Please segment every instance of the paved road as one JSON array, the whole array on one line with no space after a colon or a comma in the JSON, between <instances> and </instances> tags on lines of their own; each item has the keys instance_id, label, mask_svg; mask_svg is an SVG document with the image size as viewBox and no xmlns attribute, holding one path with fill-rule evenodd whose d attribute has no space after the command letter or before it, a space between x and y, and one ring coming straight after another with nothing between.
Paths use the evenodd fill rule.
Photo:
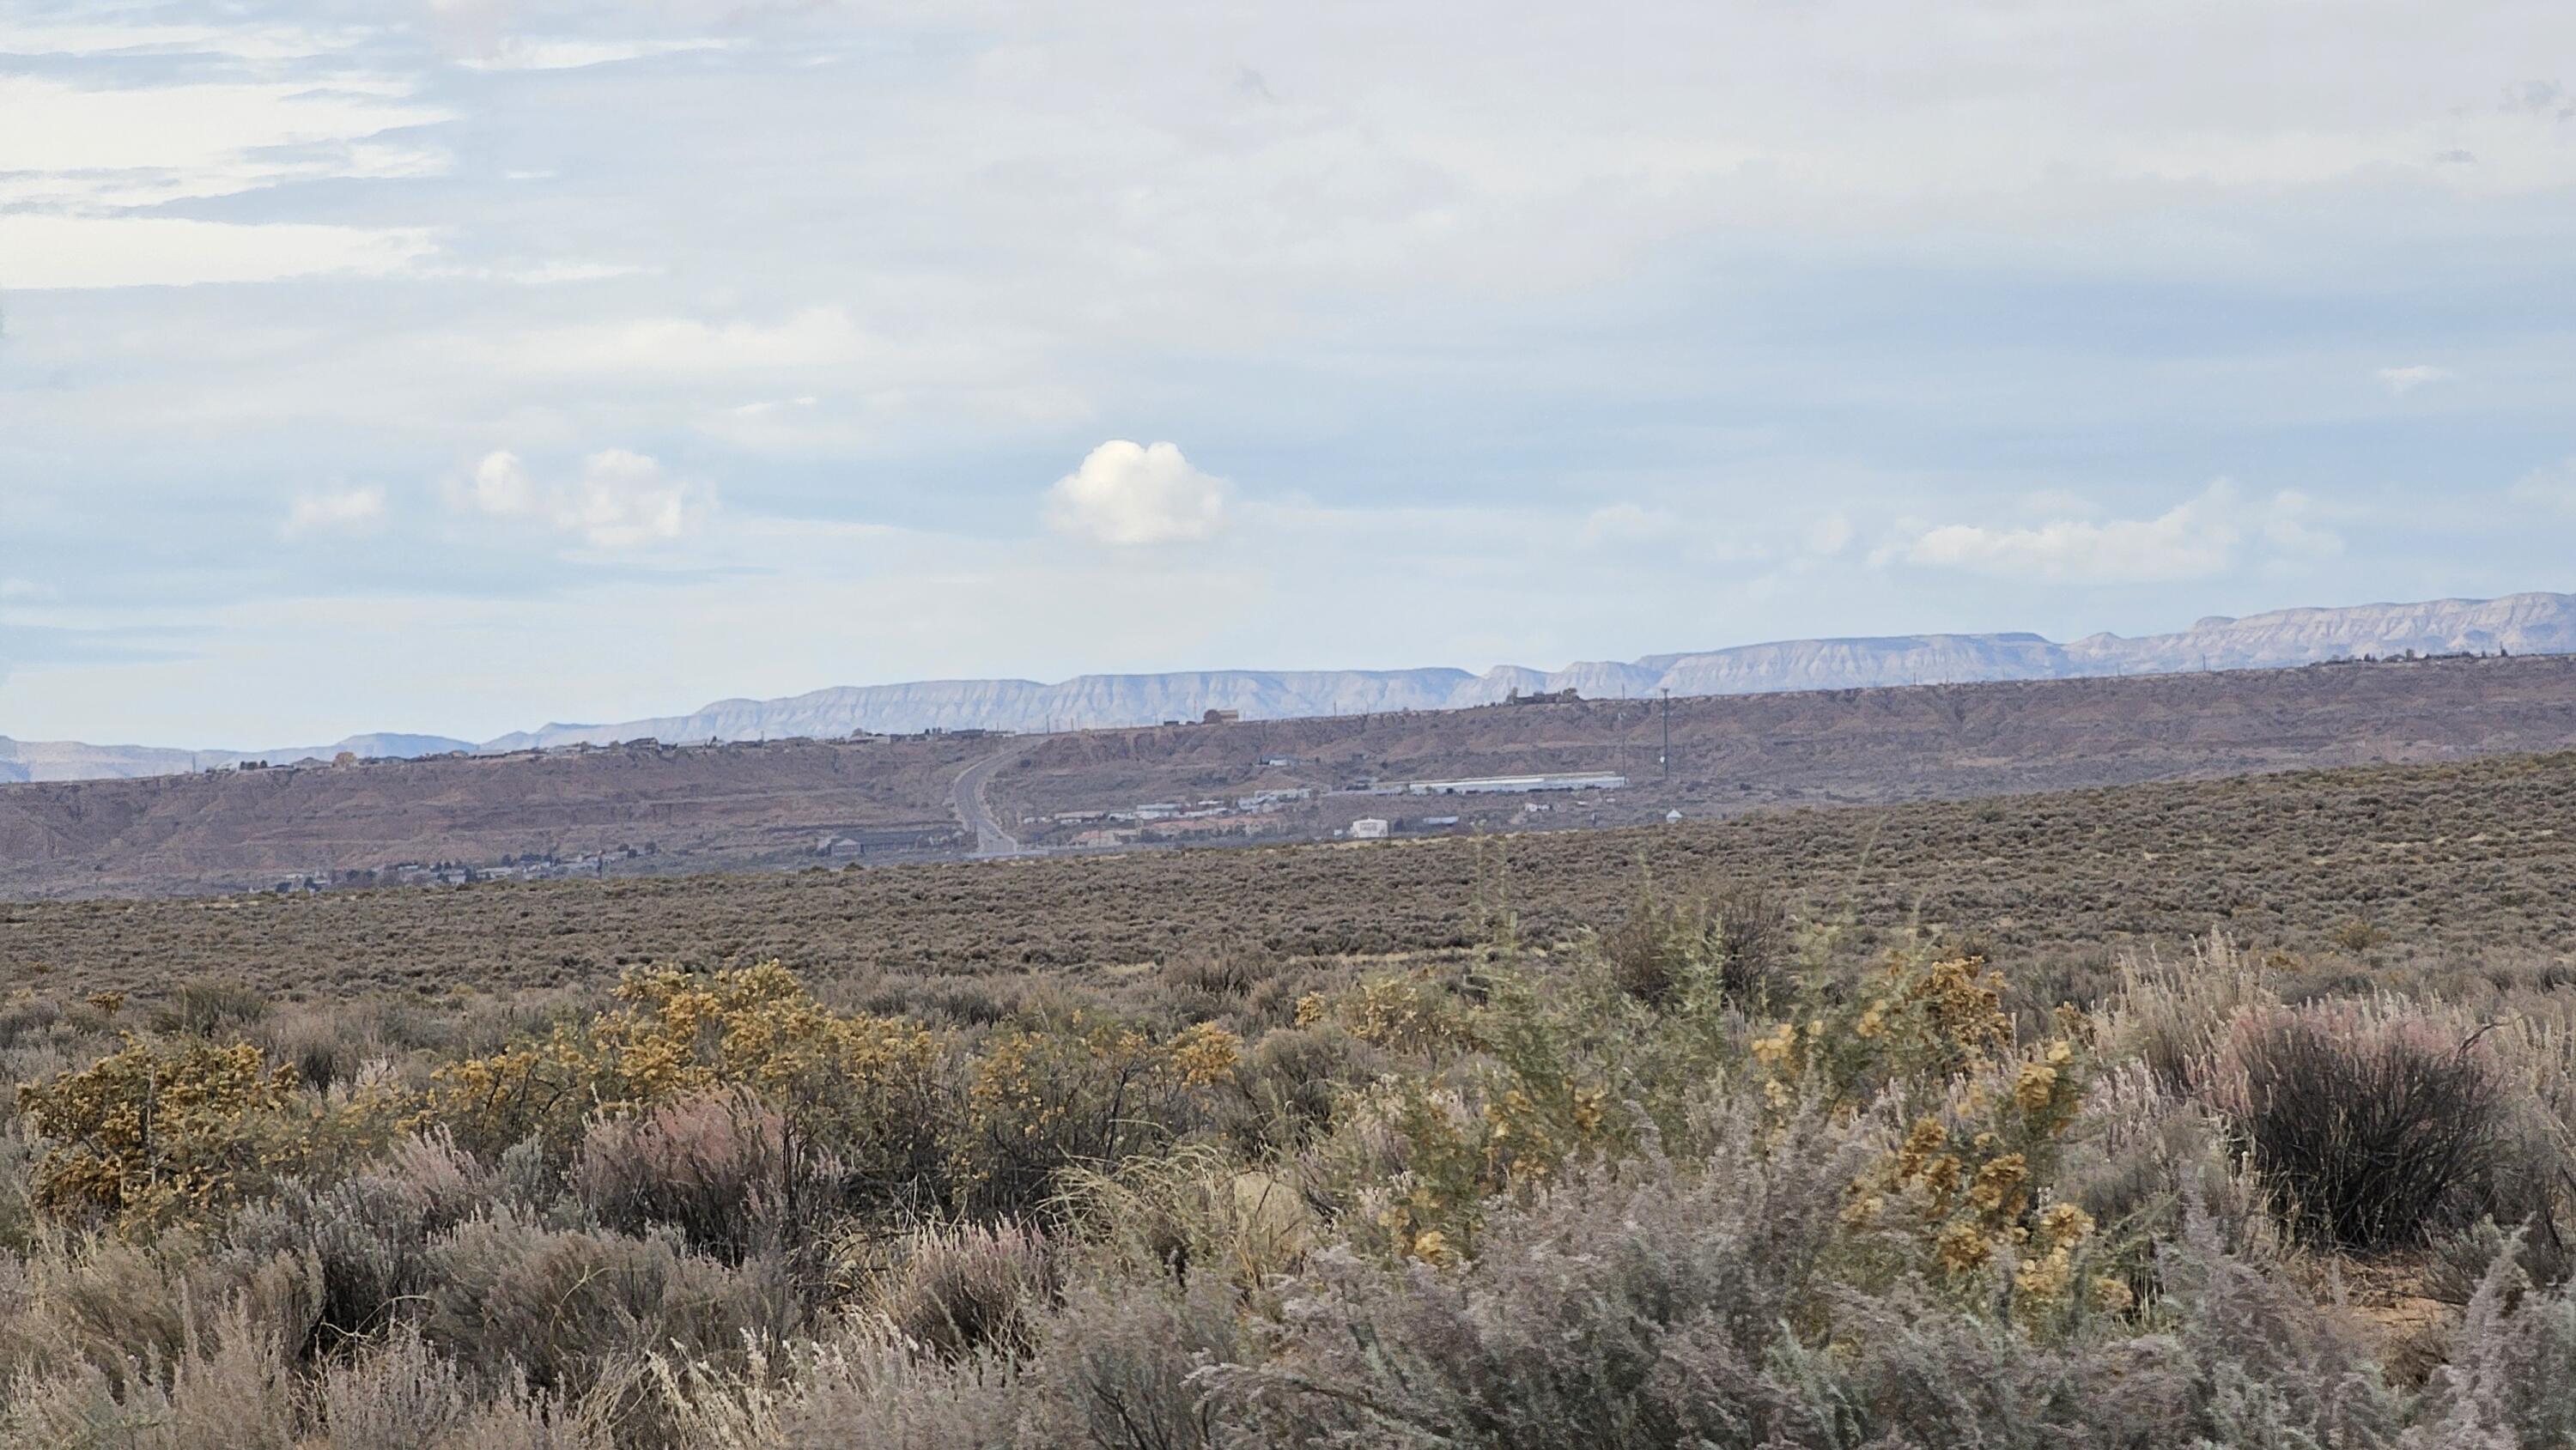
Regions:
<instances>
[{"instance_id":1,"label":"paved road","mask_svg":"<svg viewBox=\"0 0 2576 1450\"><path fill-rule=\"evenodd\" d=\"M956 778L952 788L952 809L961 823L976 836L975 856L981 857L1007 856L1021 853L1020 841L1003 829L986 799L986 788L993 775L1023 747L1015 745L973 762Z\"/></svg>"}]
</instances>

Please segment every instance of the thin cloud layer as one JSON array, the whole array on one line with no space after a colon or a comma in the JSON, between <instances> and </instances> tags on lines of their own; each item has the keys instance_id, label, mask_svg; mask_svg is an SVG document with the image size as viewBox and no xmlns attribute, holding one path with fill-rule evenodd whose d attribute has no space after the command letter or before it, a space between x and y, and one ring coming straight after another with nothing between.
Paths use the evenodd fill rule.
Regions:
<instances>
[{"instance_id":1,"label":"thin cloud layer","mask_svg":"<svg viewBox=\"0 0 2576 1450\"><path fill-rule=\"evenodd\" d=\"M2564 516L2576 518L2576 454L2552 464L2531 471L2516 482L2512 494L2517 501L2539 506Z\"/></svg>"},{"instance_id":2,"label":"thin cloud layer","mask_svg":"<svg viewBox=\"0 0 2576 1450\"><path fill-rule=\"evenodd\" d=\"M2449 370L2435 366L2420 364L2378 369L2376 376L2391 393L2402 395L2429 384L2446 380L2454 376Z\"/></svg>"},{"instance_id":3,"label":"thin cloud layer","mask_svg":"<svg viewBox=\"0 0 2576 1450\"><path fill-rule=\"evenodd\" d=\"M1951 524L1937 526L1882 554L1921 567L1961 570L2001 578L2108 584L2160 583L2214 578L2238 567L2249 547L2260 547L2270 559L2327 556L2341 549L2340 537L2308 521L2309 501L2286 491L2265 501L2247 501L2232 483L2222 480L2151 519L2061 519L2015 526Z\"/></svg>"},{"instance_id":4,"label":"thin cloud layer","mask_svg":"<svg viewBox=\"0 0 2576 1450\"><path fill-rule=\"evenodd\" d=\"M447 155L419 134L456 118L454 112L416 100L413 85L395 77L341 71L331 79L289 80L247 75L169 81L166 65L140 58L203 46L226 56L228 66L256 71L308 58L302 46L223 45L225 31L141 27L132 47L112 28L0 31L0 47L22 54L47 45L88 45L125 59L89 85L42 73L0 76L0 229L0 282L21 289L99 288L268 281L324 273L390 274L434 252L429 228L298 220L252 221L173 215L159 209L296 185L428 177L445 170Z\"/></svg>"}]
</instances>

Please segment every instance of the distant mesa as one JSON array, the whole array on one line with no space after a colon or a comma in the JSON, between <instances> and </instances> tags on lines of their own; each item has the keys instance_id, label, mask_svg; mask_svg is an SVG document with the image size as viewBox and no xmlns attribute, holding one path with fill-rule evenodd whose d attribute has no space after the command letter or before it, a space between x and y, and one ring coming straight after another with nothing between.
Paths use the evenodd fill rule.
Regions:
<instances>
[{"instance_id":1,"label":"distant mesa","mask_svg":"<svg viewBox=\"0 0 2576 1450\"><path fill-rule=\"evenodd\" d=\"M389 733L357 735L326 745L255 750L192 749L119 745L100 746L76 742L25 742L0 736L0 782L132 778L238 768L252 764L283 765L304 762L328 763L345 754L357 760L408 759L479 749L473 742L428 735Z\"/></svg>"},{"instance_id":2,"label":"distant mesa","mask_svg":"<svg viewBox=\"0 0 2576 1450\"><path fill-rule=\"evenodd\" d=\"M2288 609L2237 619L2211 616L2181 632L2130 639L2103 633L2062 644L2031 633L1941 634L1785 641L1616 662L1584 662L1553 672L1503 665L1477 675L1461 669L1278 671L1238 670L1083 676L1052 684L1023 680L952 680L835 688L772 700L727 699L686 715L599 724L553 724L480 743L426 736L377 733L301 750L207 751L0 740L0 782L159 775L229 767L246 760L327 762L345 750L363 759L602 745L651 737L671 745L943 730L1035 732L1195 721L1209 723L1627 697L1723 695L2297 666L2344 658L2473 653L2576 654L2576 594L2526 593L2493 599Z\"/></svg>"}]
</instances>

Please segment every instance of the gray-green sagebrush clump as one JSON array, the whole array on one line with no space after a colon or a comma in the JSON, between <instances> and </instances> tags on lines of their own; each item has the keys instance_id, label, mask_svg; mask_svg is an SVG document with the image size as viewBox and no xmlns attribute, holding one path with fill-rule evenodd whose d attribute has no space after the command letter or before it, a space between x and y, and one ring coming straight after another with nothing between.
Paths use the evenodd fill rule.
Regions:
<instances>
[{"instance_id":1,"label":"gray-green sagebrush clump","mask_svg":"<svg viewBox=\"0 0 2576 1450\"><path fill-rule=\"evenodd\" d=\"M1166 973L1101 975L997 1000L873 985L843 1006L774 965L719 973L637 970L608 1001L475 1006L444 1026L378 1012L18 1003L1 1070L32 1085L0 1117L0 1444L196 1447L1211 1446L2548 1446L2576 1433L2576 1303L2561 1254L2576 1058L2560 989L2505 973L2347 997L2214 941L2190 963L2135 963L2099 1008L2050 1010L1938 935L1862 955L1735 889L1646 899L1627 920L1547 954L1520 948L1498 904L1489 947L1417 958L1293 964L1220 942ZM2365 1281L2456 1306L2402 1330L2375 1321ZM2423 1175L2351 1172L2387 1154L2439 1164Z\"/></svg>"}]
</instances>

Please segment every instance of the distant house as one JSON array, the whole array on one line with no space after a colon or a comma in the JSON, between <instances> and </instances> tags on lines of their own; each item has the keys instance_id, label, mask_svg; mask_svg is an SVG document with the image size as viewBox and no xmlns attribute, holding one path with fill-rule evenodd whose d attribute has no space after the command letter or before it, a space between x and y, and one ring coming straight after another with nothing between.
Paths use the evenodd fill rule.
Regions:
<instances>
[{"instance_id":1,"label":"distant house","mask_svg":"<svg viewBox=\"0 0 2576 1450\"><path fill-rule=\"evenodd\" d=\"M1516 687L1506 696L1506 703L1518 705L1571 704L1581 701L1577 688L1569 687L1555 691L1524 694Z\"/></svg>"},{"instance_id":2,"label":"distant house","mask_svg":"<svg viewBox=\"0 0 2576 1450\"><path fill-rule=\"evenodd\" d=\"M1233 709L1224 709L1210 708L1204 711L1200 723L1208 725L1236 723L1241 720L1241 711Z\"/></svg>"},{"instance_id":3,"label":"distant house","mask_svg":"<svg viewBox=\"0 0 2576 1450\"><path fill-rule=\"evenodd\" d=\"M1350 823L1347 834L1350 839L1382 839L1388 836L1390 822L1382 818L1359 818Z\"/></svg>"},{"instance_id":4,"label":"distant house","mask_svg":"<svg viewBox=\"0 0 2576 1450\"><path fill-rule=\"evenodd\" d=\"M1274 811L1284 803L1309 799L1314 792L1309 787L1294 787L1257 791L1236 799L1236 808L1249 811Z\"/></svg>"},{"instance_id":5,"label":"distant house","mask_svg":"<svg viewBox=\"0 0 2576 1450\"><path fill-rule=\"evenodd\" d=\"M1679 824L1684 819L1683 814L1677 807L1668 811L1664 818L1667 824Z\"/></svg>"}]
</instances>

